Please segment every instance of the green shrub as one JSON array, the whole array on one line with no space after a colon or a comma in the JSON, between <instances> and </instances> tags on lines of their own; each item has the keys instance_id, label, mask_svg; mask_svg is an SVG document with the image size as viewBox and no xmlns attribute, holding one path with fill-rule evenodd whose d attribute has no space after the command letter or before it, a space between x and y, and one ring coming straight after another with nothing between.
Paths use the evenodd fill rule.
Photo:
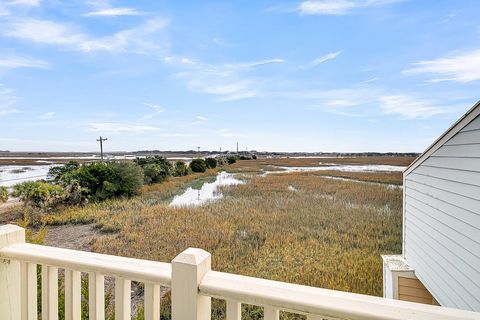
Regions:
<instances>
[{"instance_id":1,"label":"green shrub","mask_svg":"<svg viewBox=\"0 0 480 320\"><path fill-rule=\"evenodd\" d=\"M224 157L219 157L221 158L217 158L217 166L224 166L228 164L227 159Z\"/></svg>"},{"instance_id":2,"label":"green shrub","mask_svg":"<svg viewBox=\"0 0 480 320\"><path fill-rule=\"evenodd\" d=\"M76 170L67 174L63 178L64 182L73 189L76 197L97 200L103 200L114 197L125 196L129 197L138 193L143 184L144 176L142 168L135 164L130 162L110 162L106 163L100 162L96 162L82 165Z\"/></svg>"},{"instance_id":3,"label":"green shrub","mask_svg":"<svg viewBox=\"0 0 480 320\"><path fill-rule=\"evenodd\" d=\"M56 166L49 169L48 176L49 180L50 180L56 183L61 183L63 178L68 174L76 170L80 167L80 163L76 161L70 161L65 164L61 166Z\"/></svg>"},{"instance_id":4,"label":"green shrub","mask_svg":"<svg viewBox=\"0 0 480 320\"><path fill-rule=\"evenodd\" d=\"M205 161L207 168L212 168L212 169L217 167L217 160L214 158L208 157L210 158L206 158Z\"/></svg>"},{"instance_id":5,"label":"green shrub","mask_svg":"<svg viewBox=\"0 0 480 320\"><path fill-rule=\"evenodd\" d=\"M206 163L204 159L193 159L190 163L190 167L193 172L205 172L207 168L207 167Z\"/></svg>"},{"instance_id":6,"label":"green shrub","mask_svg":"<svg viewBox=\"0 0 480 320\"><path fill-rule=\"evenodd\" d=\"M44 209L55 205L62 201L64 196L64 190L61 186L55 185L50 184L42 181L28 181L15 185L12 195L19 198L26 205L30 206Z\"/></svg>"},{"instance_id":7,"label":"green shrub","mask_svg":"<svg viewBox=\"0 0 480 320\"><path fill-rule=\"evenodd\" d=\"M3 186L0 186L0 203L4 203L7 202L9 195L7 187Z\"/></svg>"},{"instance_id":8,"label":"green shrub","mask_svg":"<svg viewBox=\"0 0 480 320\"><path fill-rule=\"evenodd\" d=\"M170 173L163 170L161 166L155 163L150 163L143 166L144 178L144 180L146 184L157 183L162 182L167 180L170 175Z\"/></svg>"},{"instance_id":9,"label":"green shrub","mask_svg":"<svg viewBox=\"0 0 480 320\"><path fill-rule=\"evenodd\" d=\"M174 175L177 176L184 176L188 175L189 172L188 167L184 161L183 161L180 160L175 162Z\"/></svg>"},{"instance_id":10,"label":"green shrub","mask_svg":"<svg viewBox=\"0 0 480 320\"><path fill-rule=\"evenodd\" d=\"M236 163L237 159L237 157L233 156L228 156L227 158L227 162L228 164L232 164Z\"/></svg>"},{"instance_id":11,"label":"green shrub","mask_svg":"<svg viewBox=\"0 0 480 320\"><path fill-rule=\"evenodd\" d=\"M160 156L152 156L144 158L137 158L134 162L143 168L144 172L145 179L145 183L149 184L152 183L157 183L166 181L170 177L174 171L171 162L165 158Z\"/></svg>"}]
</instances>

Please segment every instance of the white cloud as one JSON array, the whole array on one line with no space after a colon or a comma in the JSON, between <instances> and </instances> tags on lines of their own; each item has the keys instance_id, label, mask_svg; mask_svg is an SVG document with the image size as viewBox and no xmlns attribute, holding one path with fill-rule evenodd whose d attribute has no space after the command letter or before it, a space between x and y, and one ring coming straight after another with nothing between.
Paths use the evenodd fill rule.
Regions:
<instances>
[{"instance_id":1,"label":"white cloud","mask_svg":"<svg viewBox=\"0 0 480 320\"><path fill-rule=\"evenodd\" d=\"M101 37L95 37L87 35L79 30L76 26L68 24L62 24L54 21L35 19L19 19L3 26L2 34L6 36L47 45L57 45L72 50L85 52L100 51L122 52L123 51L144 53L142 52L147 49L159 49L150 41L145 37L161 30L166 26L167 22L162 19L153 19L135 28L122 30L109 36Z\"/></svg>"},{"instance_id":2,"label":"white cloud","mask_svg":"<svg viewBox=\"0 0 480 320\"><path fill-rule=\"evenodd\" d=\"M428 118L440 114L444 114L450 112L449 108L444 106L440 106L429 100L423 99L419 99L406 95L387 95L378 97L381 110L386 114L390 114L399 115L403 118L408 119L417 119Z\"/></svg>"},{"instance_id":3,"label":"white cloud","mask_svg":"<svg viewBox=\"0 0 480 320\"><path fill-rule=\"evenodd\" d=\"M375 77L368 79L360 83L365 83L363 84L374 82L379 80L379 79L378 77Z\"/></svg>"},{"instance_id":4,"label":"white cloud","mask_svg":"<svg viewBox=\"0 0 480 320\"><path fill-rule=\"evenodd\" d=\"M109 133L142 133L156 131L160 129L154 126L144 125L146 124L132 123L125 123L103 122L97 123L90 123L88 126L88 130L91 131Z\"/></svg>"},{"instance_id":5,"label":"white cloud","mask_svg":"<svg viewBox=\"0 0 480 320\"><path fill-rule=\"evenodd\" d=\"M11 56L7 56L5 57L0 57L0 70L4 69L5 70L20 68L46 68L48 67L48 63L42 60L35 59L27 57Z\"/></svg>"},{"instance_id":6,"label":"white cloud","mask_svg":"<svg viewBox=\"0 0 480 320\"><path fill-rule=\"evenodd\" d=\"M159 112L163 112L166 110L163 107L157 104L155 104L144 102L143 104L149 107L158 111Z\"/></svg>"},{"instance_id":7,"label":"white cloud","mask_svg":"<svg viewBox=\"0 0 480 320\"><path fill-rule=\"evenodd\" d=\"M234 63L218 65L208 64L186 58L167 57L163 59L167 64L179 66L185 70L176 73L177 77L186 81L187 85L192 91L201 92L213 95L218 96L218 101L230 101L250 98L258 96L264 79L260 79L249 76L249 72L255 68L271 64L276 64L283 63L284 60L278 58L248 62Z\"/></svg>"},{"instance_id":8,"label":"white cloud","mask_svg":"<svg viewBox=\"0 0 480 320\"><path fill-rule=\"evenodd\" d=\"M309 15L342 15L350 13L355 9L358 8L370 7L383 5L401 1L404 0L309 0L307 1L303 1L297 9L300 14Z\"/></svg>"},{"instance_id":9,"label":"white cloud","mask_svg":"<svg viewBox=\"0 0 480 320\"><path fill-rule=\"evenodd\" d=\"M343 51L338 51L336 52L331 52L326 54L326 55L319 57L315 59L310 63L310 67L315 67L321 64L330 60L332 60L339 56L342 52Z\"/></svg>"},{"instance_id":10,"label":"white cloud","mask_svg":"<svg viewBox=\"0 0 480 320\"><path fill-rule=\"evenodd\" d=\"M57 113L53 112L47 112L42 114L38 117L38 118L42 120L45 120L52 119L55 115Z\"/></svg>"},{"instance_id":11,"label":"white cloud","mask_svg":"<svg viewBox=\"0 0 480 320\"><path fill-rule=\"evenodd\" d=\"M309 100L309 103L314 105L313 109L319 109L325 112L346 116L365 117L375 117L379 114L394 116L398 116L402 119L424 119L443 114L447 114L458 110L458 104L450 102L440 101L433 99L426 99L419 95L414 94L392 93L387 90L364 85L360 85L350 88L332 90L320 90L293 92L279 92L275 94L280 97Z\"/></svg>"},{"instance_id":12,"label":"white cloud","mask_svg":"<svg viewBox=\"0 0 480 320\"><path fill-rule=\"evenodd\" d=\"M0 85L0 116L19 112L19 111L16 106L16 98L13 92L13 90L8 88L1 84Z\"/></svg>"},{"instance_id":13,"label":"white cloud","mask_svg":"<svg viewBox=\"0 0 480 320\"><path fill-rule=\"evenodd\" d=\"M112 17L119 16L135 16L142 15L142 13L133 8L120 7L118 8L108 8L90 12L85 15L86 16L108 16Z\"/></svg>"},{"instance_id":14,"label":"white cloud","mask_svg":"<svg viewBox=\"0 0 480 320\"><path fill-rule=\"evenodd\" d=\"M449 81L464 82L468 82L480 80L480 49L468 52L458 55L446 58L440 58L432 60L426 60L415 63L413 68L403 71L403 73L407 75L422 74L432 74L438 76L428 81L433 82Z\"/></svg>"},{"instance_id":15,"label":"white cloud","mask_svg":"<svg viewBox=\"0 0 480 320\"><path fill-rule=\"evenodd\" d=\"M9 5L27 6L39 6L41 1L42 0L9 0L11 1L6 1L6 4Z\"/></svg>"},{"instance_id":16,"label":"white cloud","mask_svg":"<svg viewBox=\"0 0 480 320\"><path fill-rule=\"evenodd\" d=\"M0 17L5 16L6 16L10 15L10 11L6 8L0 3Z\"/></svg>"},{"instance_id":17,"label":"white cloud","mask_svg":"<svg viewBox=\"0 0 480 320\"><path fill-rule=\"evenodd\" d=\"M324 1L305 1L300 4L299 11L301 14L316 15L340 15L348 13L351 10L356 7L355 3L351 1L341 0L326 0Z\"/></svg>"},{"instance_id":18,"label":"white cloud","mask_svg":"<svg viewBox=\"0 0 480 320\"><path fill-rule=\"evenodd\" d=\"M150 113L147 114L141 117L140 120L148 120L153 118L164 112L165 110L162 106L155 104L144 102L143 104L148 107L154 109L154 112Z\"/></svg>"},{"instance_id":19,"label":"white cloud","mask_svg":"<svg viewBox=\"0 0 480 320\"><path fill-rule=\"evenodd\" d=\"M203 116L197 115L199 116L196 116L197 119L201 121L208 121L208 118L207 118Z\"/></svg>"},{"instance_id":20,"label":"white cloud","mask_svg":"<svg viewBox=\"0 0 480 320\"><path fill-rule=\"evenodd\" d=\"M282 63L286 62L284 60L279 58L274 58L276 59L270 59L257 61L244 63L234 64L227 65L228 67L235 68L250 68L271 64L275 64Z\"/></svg>"}]
</instances>

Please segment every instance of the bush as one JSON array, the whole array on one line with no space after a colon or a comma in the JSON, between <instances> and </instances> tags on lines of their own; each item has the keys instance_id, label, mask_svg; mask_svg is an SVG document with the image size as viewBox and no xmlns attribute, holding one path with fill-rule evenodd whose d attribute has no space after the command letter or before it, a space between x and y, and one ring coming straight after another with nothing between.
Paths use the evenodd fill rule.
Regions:
<instances>
[{"instance_id":1,"label":"bush","mask_svg":"<svg viewBox=\"0 0 480 320\"><path fill-rule=\"evenodd\" d=\"M237 157L233 156L228 156L227 158L227 162L228 164L232 164L236 163L237 159Z\"/></svg>"},{"instance_id":2,"label":"bush","mask_svg":"<svg viewBox=\"0 0 480 320\"><path fill-rule=\"evenodd\" d=\"M223 166L227 165L227 159L224 157L219 157L221 158L217 158L217 166Z\"/></svg>"},{"instance_id":3,"label":"bush","mask_svg":"<svg viewBox=\"0 0 480 320\"><path fill-rule=\"evenodd\" d=\"M142 167L144 171L145 181L146 184L163 182L167 180L171 176L174 171L171 162L165 158L160 156L152 156L144 158L136 158L135 163Z\"/></svg>"},{"instance_id":4,"label":"bush","mask_svg":"<svg viewBox=\"0 0 480 320\"><path fill-rule=\"evenodd\" d=\"M214 158L208 157L210 158L206 158L205 161L207 168L216 168L217 164L217 160Z\"/></svg>"},{"instance_id":5,"label":"bush","mask_svg":"<svg viewBox=\"0 0 480 320\"><path fill-rule=\"evenodd\" d=\"M4 203L7 202L9 195L7 187L3 186L0 186L0 203Z\"/></svg>"},{"instance_id":6,"label":"bush","mask_svg":"<svg viewBox=\"0 0 480 320\"><path fill-rule=\"evenodd\" d=\"M57 204L63 200L64 194L64 190L61 186L55 185L40 181L27 181L14 186L14 190L12 195L19 198L23 201L25 205L44 209Z\"/></svg>"},{"instance_id":7,"label":"bush","mask_svg":"<svg viewBox=\"0 0 480 320\"><path fill-rule=\"evenodd\" d=\"M206 163L204 159L193 159L190 163L190 165L189 165L193 172L205 172L207 168L207 167Z\"/></svg>"},{"instance_id":8,"label":"bush","mask_svg":"<svg viewBox=\"0 0 480 320\"><path fill-rule=\"evenodd\" d=\"M101 162L97 162L82 165L76 170L65 175L62 179L66 185L70 186L77 192L76 197L80 191L80 198L96 200L102 200L115 197L124 196L130 197L137 194L143 184L144 176L143 169L134 163L126 162L112 162L106 163Z\"/></svg>"},{"instance_id":9,"label":"bush","mask_svg":"<svg viewBox=\"0 0 480 320\"><path fill-rule=\"evenodd\" d=\"M107 185L104 184L104 188L106 192L102 195L106 198L109 198L121 196L125 196L130 197L138 194L140 189L143 185L144 175L143 171L140 167L133 163L129 162L114 162L109 164L114 174L109 181L106 181Z\"/></svg>"},{"instance_id":10,"label":"bush","mask_svg":"<svg viewBox=\"0 0 480 320\"><path fill-rule=\"evenodd\" d=\"M174 175L177 176L184 176L188 175L189 172L188 167L184 161L180 161L180 160L175 162Z\"/></svg>"},{"instance_id":11,"label":"bush","mask_svg":"<svg viewBox=\"0 0 480 320\"><path fill-rule=\"evenodd\" d=\"M76 170L80 167L80 163L76 161L70 161L65 164L61 166L57 166L49 168L48 176L49 180L50 180L56 183L61 183L63 178L66 175Z\"/></svg>"},{"instance_id":12,"label":"bush","mask_svg":"<svg viewBox=\"0 0 480 320\"><path fill-rule=\"evenodd\" d=\"M144 176L144 181L146 184L157 183L162 182L168 179L169 175L169 173L165 172L160 165L153 163L148 163L150 164L146 164L143 168Z\"/></svg>"},{"instance_id":13,"label":"bush","mask_svg":"<svg viewBox=\"0 0 480 320\"><path fill-rule=\"evenodd\" d=\"M253 160L257 160L257 156L254 154L253 153L252 158Z\"/></svg>"}]
</instances>

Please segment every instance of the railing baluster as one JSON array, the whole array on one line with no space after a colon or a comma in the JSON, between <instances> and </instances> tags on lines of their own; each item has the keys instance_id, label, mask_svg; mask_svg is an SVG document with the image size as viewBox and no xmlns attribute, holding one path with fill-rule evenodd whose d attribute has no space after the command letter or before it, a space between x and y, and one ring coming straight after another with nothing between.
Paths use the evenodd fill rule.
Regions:
<instances>
[{"instance_id":1,"label":"railing baluster","mask_svg":"<svg viewBox=\"0 0 480 320\"><path fill-rule=\"evenodd\" d=\"M21 264L21 304L22 308L21 313L21 320L36 320L37 318L37 280L37 265L33 263L23 262Z\"/></svg>"},{"instance_id":2,"label":"railing baluster","mask_svg":"<svg viewBox=\"0 0 480 320\"><path fill-rule=\"evenodd\" d=\"M149 283L145 283L144 300L144 316L145 320L160 320L160 285L156 284Z\"/></svg>"},{"instance_id":3,"label":"railing baluster","mask_svg":"<svg viewBox=\"0 0 480 320\"><path fill-rule=\"evenodd\" d=\"M241 303L234 300L227 300L226 303L226 315L227 315L226 319L229 320L241 320Z\"/></svg>"},{"instance_id":4,"label":"railing baluster","mask_svg":"<svg viewBox=\"0 0 480 320\"><path fill-rule=\"evenodd\" d=\"M131 316L131 281L121 277L115 277L115 320L130 320Z\"/></svg>"},{"instance_id":5,"label":"railing baluster","mask_svg":"<svg viewBox=\"0 0 480 320\"><path fill-rule=\"evenodd\" d=\"M52 266L42 265L42 320L58 320L58 268Z\"/></svg>"},{"instance_id":6,"label":"railing baluster","mask_svg":"<svg viewBox=\"0 0 480 320\"><path fill-rule=\"evenodd\" d=\"M65 320L81 320L81 272L73 270L65 269Z\"/></svg>"},{"instance_id":7,"label":"railing baluster","mask_svg":"<svg viewBox=\"0 0 480 320\"><path fill-rule=\"evenodd\" d=\"M264 310L264 320L279 320L279 309L278 309L271 307L265 307Z\"/></svg>"},{"instance_id":8,"label":"railing baluster","mask_svg":"<svg viewBox=\"0 0 480 320\"><path fill-rule=\"evenodd\" d=\"M104 275L97 273L89 273L89 320L104 320L105 316L104 286Z\"/></svg>"}]
</instances>

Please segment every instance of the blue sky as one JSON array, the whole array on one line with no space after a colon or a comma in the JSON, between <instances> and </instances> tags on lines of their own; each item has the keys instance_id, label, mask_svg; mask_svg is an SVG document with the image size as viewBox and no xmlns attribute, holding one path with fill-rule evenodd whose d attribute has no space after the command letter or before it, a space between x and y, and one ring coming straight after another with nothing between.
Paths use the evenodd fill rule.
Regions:
<instances>
[{"instance_id":1,"label":"blue sky","mask_svg":"<svg viewBox=\"0 0 480 320\"><path fill-rule=\"evenodd\" d=\"M105 144L105 150L188 150L200 146L205 150L233 150L238 140L241 149L288 151L338 151L343 152L374 151L422 151L480 98L480 4L476 1L419 0L227 1L113 1L0 0L0 150L25 151L92 151L98 148L95 139L100 135L110 138Z\"/></svg>"}]
</instances>

